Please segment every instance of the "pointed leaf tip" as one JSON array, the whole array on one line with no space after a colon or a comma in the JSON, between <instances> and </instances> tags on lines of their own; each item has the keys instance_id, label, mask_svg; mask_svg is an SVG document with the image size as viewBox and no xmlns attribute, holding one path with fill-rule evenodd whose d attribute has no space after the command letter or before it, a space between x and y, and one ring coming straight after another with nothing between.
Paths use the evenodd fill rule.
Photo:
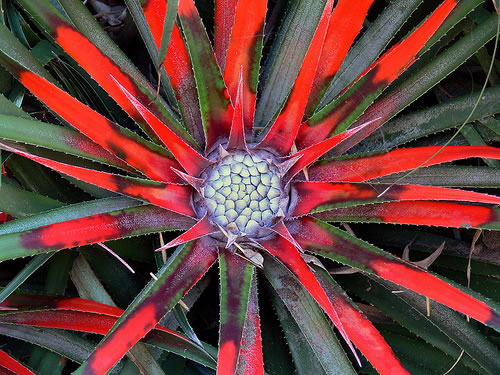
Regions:
<instances>
[{"instance_id":1,"label":"pointed leaf tip","mask_svg":"<svg viewBox=\"0 0 500 375\"><path fill-rule=\"evenodd\" d=\"M193 176L198 176L202 170L206 168L211 162L193 149L178 136L165 124L161 121L150 111L116 79L111 75L112 80L117 85L127 98L157 135L163 144L170 150L177 160L187 172Z\"/></svg>"},{"instance_id":2,"label":"pointed leaf tip","mask_svg":"<svg viewBox=\"0 0 500 375\"><path fill-rule=\"evenodd\" d=\"M245 134L245 127L243 113L243 66L241 66L239 79L238 84L238 88L235 102L234 106L233 119L231 126L228 144L227 147L228 149L232 148L236 148L241 149L248 151Z\"/></svg>"},{"instance_id":3,"label":"pointed leaf tip","mask_svg":"<svg viewBox=\"0 0 500 375\"><path fill-rule=\"evenodd\" d=\"M202 219L201 219L192 227L180 236L154 251L160 251L177 246L182 244L214 233L218 231L218 228L213 225L208 218L206 214Z\"/></svg>"}]
</instances>

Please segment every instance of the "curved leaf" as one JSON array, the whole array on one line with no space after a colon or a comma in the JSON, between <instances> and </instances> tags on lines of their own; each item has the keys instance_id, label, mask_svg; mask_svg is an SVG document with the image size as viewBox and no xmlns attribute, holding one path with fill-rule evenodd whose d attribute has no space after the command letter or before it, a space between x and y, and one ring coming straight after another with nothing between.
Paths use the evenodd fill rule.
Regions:
<instances>
[{"instance_id":1,"label":"curved leaf","mask_svg":"<svg viewBox=\"0 0 500 375\"><path fill-rule=\"evenodd\" d=\"M230 96L234 104L238 89L238 82L241 68L243 71L243 118L246 130L251 130L254 122L255 109L258 81L263 44L265 19L268 0L239 0L235 8L234 21L234 25L231 29L224 24L225 28L217 24L217 10L224 12L231 7L226 5L216 5L216 24L215 28L216 36L216 41L215 45L216 53L221 68L224 72L224 78ZM217 34L222 33L221 39L225 39L227 30L232 30L227 48L227 55L223 57L227 63L223 63L219 56L224 54L218 53ZM219 49L224 50L223 45ZM228 1L217 1L223 3ZM234 2L234 0L229 0L229 2Z\"/></svg>"},{"instance_id":2,"label":"curved leaf","mask_svg":"<svg viewBox=\"0 0 500 375\"><path fill-rule=\"evenodd\" d=\"M160 182L129 177L94 170L63 163L40 157L0 143L0 147L16 153L57 171L91 184L116 192L154 204L171 211L186 215L192 217L196 217L194 210L185 202L189 202L192 193L192 189L189 185L167 184Z\"/></svg>"},{"instance_id":3,"label":"curved leaf","mask_svg":"<svg viewBox=\"0 0 500 375\"><path fill-rule=\"evenodd\" d=\"M317 68L322 51L333 8L333 0L327 0L324 9L309 47L307 51L297 77L289 95L284 103L284 105L274 122L267 132L264 138L258 146L271 148L282 155L287 155L290 151L293 145L303 118Z\"/></svg>"},{"instance_id":4,"label":"curved leaf","mask_svg":"<svg viewBox=\"0 0 500 375\"><path fill-rule=\"evenodd\" d=\"M390 49L364 74L359 77L354 84L347 89L340 97L317 113L301 126L297 139L297 147L301 149L323 140L348 128L373 102L382 92L393 81L417 59L420 51L446 18L456 5L457 0L445 0L417 29L404 40Z\"/></svg>"},{"instance_id":5,"label":"curved leaf","mask_svg":"<svg viewBox=\"0 0 500 375\"><path fill-rule=\"evenodd\" d=\"M241 343L240 357L236 374L239 375L264 375L264 367L262 343L257 289L257 278L253 276L249 297L246 321L243 330L243 335Z\"/></svg>"},{"instance_id":6,"label":"curved leaf","mask_svg":"<svg viewBox=\"0 0 500 375\"><path fill-rule=\"evenodd\" d=\"M129 102L122 92L116 86L110 76L112 76L137 97L143 103L148 103L151 109L180 136L188 141L192 141L191 137L164 105L160 104L158 98L154 97L153 90L148 90L133 78L82 34L59 13L48 0L34 2L22 0L16 0L35 20L40 25L42 30L47 31L62 48L81 65L132 118L138 123L143 125L143 129L154 138L154 134L142 120L141 116Z\"/></svg>"},{"instance_id":7,"label":"curved leaf","mask_svg":"<svg viewBox=\"0 0 500 375\"><path fill-rule=\"evenodd\" d=\"M288 2L286 14L281 24L274 30L277 34L266 60L265 59L261 81L265 83L260 89L260 95L255 114L255 126L263 127L270 123L283 105L297 76L325 6L326 0L309 1L305 0Z\"/></svg>"},{"instance_id":8,"label":"curved leaf","mask_svg":"<svg viewBox=\"0 0 500 375\"><path fill-rule=\"evenodd\" d=\"M133 168L83 135L70 129L34 120L30 120L12 116L0 115L0 138L33 145L81 157L130 171L135 171Z\"/></svg>"},{"instance_id":9,"label":"curved leaf","mask_svg":"<svg viewBox=\"0 0 500 375\"><path fill-rule=\"evenodd\" d=\"M351 145L348 142L336 151L338 156L343 153L366 137L373 131L380 126L422 95L456 69L479 49L496 35L498 18L496 14L491 14L485 21L478 25L468 33L439 55L423 66L416 72L408 76L392 89L382 98L368 108L364 114L359 118L353 126L363 123L370 119L379 118L370 128L363 132L359 132L358 137L353 137ZM462 108L466 117L470 112L472 106L468 109ZM473 103L473 99L468 99Z\"/></svg>"},{"instance_id":10,"label":"curved leaf","mask_svg":"<svg viewBox=\"0 0 500 375\"><path fill-rule=\"evenodd\" d=\"M390 347L381 335L364 314L363 314L355 307L354 303L331 277L326 270L316 266L314 270L319 281L326 292L332 304L336 309L349 337L374 368L382 374L405 374L409 375L409 373L400 362Z\"/></svg>"},{"instance_id":11,"label":"curved leaf","mask_svg":"<svg viewBox=\"0 0 500 375\"><path fill-rule=\"evenodd\" d=\"M157 65L162 72L165 69L166 74L161 76L161 80L168 80L175 92L175 96L178 102L184 121L186 127L194 137L198 144L203 145L204 141L203 125L201 119L200 107L193 70L188 51L186 47L180 31L175 21L176 14L172 21L174 21L168 46L167 53L163 60L159 60L159 51L164 43L163 35L167 13L167 1L163 0L146 0L142 5L143 15L136 14L136 16L134 11L135 5L131 8L131 13L136 18L143 16L149 25L149 32L142 31L141 35L145 41L151 33L155 47L150 46L149 50L154 62L158 61ZM130 10L132 4L141 2L138 0L126 0ZM178 0L174 0L168 3L177 6Z\"/></svg>"}]
</instances>

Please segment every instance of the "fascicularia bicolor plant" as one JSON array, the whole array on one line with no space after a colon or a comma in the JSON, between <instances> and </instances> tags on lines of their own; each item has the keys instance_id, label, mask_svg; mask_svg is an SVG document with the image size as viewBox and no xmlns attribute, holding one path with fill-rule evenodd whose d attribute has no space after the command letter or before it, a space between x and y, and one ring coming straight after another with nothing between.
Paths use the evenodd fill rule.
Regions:
<instances>
[{"instance_id":1,"label":"fascicularia bicolor plant","mask_svg":"<svg viewBox=\"0 0 500 375\"><path fill-rule=\"evenodd\" d=\"M281 25L289 31L276 34L266 62L257 96L267 0L216 0L214 50L206 33L193 0L179 0L176 21L168 25L166 0L126 1L147 42L149 38L153 60L165 52L162 34L170 36L166 57L158 66L165 71L162 82L170 93L170 108L115 48L105 50L105 35L88 24L77 0L59 0L64 16L48 1L15 0L16 4L42 32L46 33L93 78L142 129L134 133L86 106L65 91L4 25L0 25L0 62L15 78L71 128L12 116L6 103L0 122L0 147L83 182L133 198L128 200L108 198L105 206L92 201L94 211L76 212L62 220L33 225L20 219L5 224L0 235L0 257L3 261L148 233L178 230L185 232L157 250L178 247L158 273L125 311L83 300L11 297L4 302L4 308L50 306L49 311L5 311L0 318L3 322L75 329L106 335L78 370L78 374L105 374L146 334L146 343L172 340L170 350L211 365L197 350L197 344L157 324L217 261L220 269L220 330L216 369L219 374L264 374L256 284L256 271L261 270L285 302L292 297L286 294L302 285L330 319L357 363L361 353L380 374L408 374L385 340L324 269L320 259L334 260L423 295L497 330L500 326L500 309L489 301L373 246L327 223L353 221L500 229L499 198L488 194L443 187L406 184L389 185L365 181L416 168L473 157L500 159L500 151L493 147L449 146L441 150L435 146L404 148L382 153L337 157L362 141L413 100L395 91L375 101L434 41L481 1L445 0L405 38L390 48L337 92L330 86L362 25L372 1L320 0L310 2L292 1ZM312 342L312 351L324 360L320 363L325 373L355 373L342 349L321 354ZM304 16L314 28L297 37L292 30ZM481 46L493 37L492 31L475 30ZM1 367L22 366L4 353L0 357ZM287 61L287 56L296 56L291 38L296 38L301 62ZM78 326L64 310L89 324ZM493 14L487 27L497 23Z\"/></svg>"}]
</instances>

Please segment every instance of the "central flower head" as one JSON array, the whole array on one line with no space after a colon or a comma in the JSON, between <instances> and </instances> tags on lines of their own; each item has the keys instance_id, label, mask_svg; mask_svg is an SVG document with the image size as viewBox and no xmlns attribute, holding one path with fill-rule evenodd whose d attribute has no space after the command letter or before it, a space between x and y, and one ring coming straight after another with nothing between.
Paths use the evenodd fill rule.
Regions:
<instances>
[{"instance_id":1,"label":"central flower head","mask_svg":"<svg viewBox=\"0 0 500 375\"><path fill-rule=\"evenodd\" d=\"M231 153L227 153L209 168L203 172L202 178L205 180L201 189L202 200L208 216L211 221L236 236L259 237L262 233L262 228L270 227L275 223L286 203L281 184L279 172L273 157L267 153L236 151Z\"/></svg>"}]
</instances>

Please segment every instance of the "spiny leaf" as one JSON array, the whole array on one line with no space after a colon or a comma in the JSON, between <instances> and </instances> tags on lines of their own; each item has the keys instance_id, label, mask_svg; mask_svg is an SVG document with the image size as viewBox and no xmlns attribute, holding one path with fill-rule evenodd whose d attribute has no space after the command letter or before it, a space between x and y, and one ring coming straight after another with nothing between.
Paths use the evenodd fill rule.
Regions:
<instances>
[{"instance_id":1,"label":"spiny leaf","mask_svg":"<svg viewBox=\"0 0 500 375\"><path fill-rule=\"evenodd\" d=\"M320 57L323 47L331 15L333 4L333 0L327 0L326 4L307 52L294 84L278 116L259 145L259 146L272 148L281 155L287 155L291 149L295 141L296 136L302 121Z\"/></svg>"},{"instance_id":2,"label":"spiny leaf","mask_svg":"<svg viewBox=\"0 0 500 375\"><path fill-rule=\"evenodd\" d=\"M422 2L418 0L399 0L388 3L385 8L370 25L349 52L341 66L333 78L320 103L318 109L321 109L333 100L361 74L382 54L384 50L402 26L411 16L414 11Z\"/></svg>"},{"instance_id":3,"label":"spiny leaf","mask_svg":"<svg viewBox=\"0 0 500 375\"><path fill-rule=\"evenodd\" d=\"M164 58L160 60L158 52L163 42L163 34L167 12L167 2L163 0L147 0L142 6L143 12L156 46L153 61L158 61L158 68L166 71L166 75L160 75L161 83L165 84L164 80L168 80L175 92L175 98L177 99L184 122L186 127L198 144L203 145L204 141L203 125L201 119L200 107L193 70L188 51L186 47L179 28L175 22L175 16L173 19L174 23L169 42L167 54ZM128 0L128 2L139 3L139 0ZM171 4L177 4L177 0L168 3Z\"/></svg>"},{"instance_id":4,"label":"spiny leaf","mask_svg":"<svg viewBox=\"0 0 500 375\"><path fill-rule=\"evenodd\" d=\"M27 50L18 46L15 56L12 49L1 48L0 60L22 84L29 88L32 93L44 101L44 103L75 127L91 139L129 164L142 171L151 178L166 181L178 181L177 176L171 171L170 167L178 168L179 164L170 158L169 154L159 147L147 141L130 131L115 124L83 104L42 77L27 68L17 60L19 54L30 54ZM17 43L5 26L0 25L0 43L15 44Z\"/></svg>"},{"instance_id":5,"label":"spiny leaf","mask_svg":"<svg viewBox=\"0 0 500 375\"><path fill-rule=\"evenodd\" d=\"M279 260L286 268L290 270L322 308L335 325L358 361L359 364L359 359L344 329L336 311L329 300L325 292L322 288L314 274L303 259L300 253L293 244L279 236L277 236L272 240L263 241L261 244L268 252Z\"/></svg>"},{"instance_id":6,"label":"spiny leaf","mask_svg":"<svg viewBox=\"0 0 500 375\"><path fill-rule=\"evenodd\" d=\"M167 184L150 180L140 179L108 173L62 163L41 157L25 152L16 148L9 147L4 144L0 143L0 147L4 148L42 164L57 171L111 191L118 192L133 198L137 198L164 208L168 210L192 217L196 216L195 211L185 202L188 202L192 192L192 188L187 185Z\"/></svg>"},{"instance_id":7,"label":"spiny leaf","mask_svg":"<svg viewBox=\"0 0 500 375\"><path fill-rule=\"evenodd\" d=\"M500 307L483 297L471 291L464 292L461 287L441 279L426 271L422 270L338 229L323 222L310 218L303 218L293 222L290 230L304 249L375 275L403 286L448 306L500 331Z\"/></svg>"},{"instance_id":8,"label":"spiny leaf","mask_svg":"<svg viewBox=\"0 0 500 375\"><path fill-rule=\"evenodd\" d=\"M359 138L353 136L355 143L347 145L336 150L339 154L343 153L366 137L373 131L380 126L422 95L456 69L480 48L496 35L498 18L496 14L491 14L485 21L478 25L454 44L421 68L416 72L408 76L382 98L368 108L366 112L359 118L353 126L367 121L367 119L380 118L367 132L360 132ZM464 120L470 113L471 105L465 112ZM477 99L477 94L470 99L470 103L474 103Z\"/></svg>"},{"instance_id":9,"label":"spiny leaf","mask_svg":"<svg viewBox=\"0 0 500 375\"><path fill-rule=\"evenodd\" d=\"M302 332L324 371L332 375L337 373L346 374L354 374L355 372L338 340L333 333L332 329L321 310L311 296L286 267L280 264L277 260L272 257L264 255L265 261L264 274L269 282L276 291L279 297L283 302Z\"/></svg>"},{"instance_id":10,"label":"spiny leaf","mask_svg":"<svg viewBox=\"0 0 500 375\"><path fill-rule=\"evenodd\" d=\"M498 349L481 334L478 329L469 323L466 319L450 309L434 302L429 303L429 316L427 312L426 299L420 295L389 282L378 278L369 279L365 277L355 277L359 282L355 282L353 290L365 300L370 303L375 305L385 313L422 338L454 358L458 357L462 348L466 351L474 361L466 360L465 365L475 368L479 366L476 361L491 374L495 374L500 365L499 363L500 357L498 353ZM362 290L363 286L369 287L371 293L367 293ZM376 294L378 301L373 300ZM397 293L393 291L403 291Z\"/></svg>"},{"instance_id":11,"label":"spiny leaf","mask_svg":"<svg viewBox=\"0 0 500 375\"><path fill-rule=\"evenodd\" d=\"M317 182L296 182L294 186L298 195L298 201L291 214L295 217L313 213L331 210L334 208L392 201L447 200L464 201L481 203L500 204L500 197L479 193L455 189L440 187L413 185L393 185L388 191L384 185L380 185L359 183L339 183Z\"/></svg>"},{"instance_id":12,"label":"spiny leaf","mask_svg":"<svg viewBox=\"0 0 500 375\"><path fill-rule=\"evenodd\" d=\"M336 282L331 277L326 270L314 265L313 268L319 281L336 309L349 337L374 368L378 370L381 374L405 374L409 375L409 373L400 362L390 347L381 335L364 314L359 311L352 300L347 296Z\"/></svg>"},{"instance_id":13,"label":"spiny leaf","mask_svg":"<svg viewBox=\"0 0 500 375\"><path fill-rule=\"evenodd\" d=\"M351 54L347 55L352 44L362 27L368 10L373 2L373 0L365 0L357 1L356 8L354 11L350 0L341 0L337 2L330 19L325 41L312 86L308 101L308 105L305 113L307 118L312 115L333 79L334 80L341 65L345 58L350 58ZM375 45L370 45L370 51L376 51ZM397 24L392 18L391 26ZM376 26L372 24L367 33ZM379 33L378 38L379 43L381 39ZM387 8L394 6L390 3Z\"/></svg>"},{"instance_id":14,"label":"spiny leaf","mask_svg":"<svg viewBox=\"0 0 500 375\"><path fill-rule=\"evenodd\" d=\"M338 208L314 215L317 217L327 221L354 222L367 222L401 224L406 224L463 228L471 228L500 230L500 209L474 205L445 202L423 201L408 201L406 202L390 202L351 207Z\"/></svg>"},{"instance_id":15,"label":"spiny leaf","mask_svg":"<svg viewBox=\"0 0 500 375\"><path fill-rule=\"evenodd\" d=\"M0 115L0 138L29 144L47 148L52 150L66 153L120 168L126 170L135 172L136 171L120 159L96 144L83 135L73 130L63 127L32 120L6 115Z\"/></svg>"},{"instance_id":16,"label":"spiny leaf","mask_svg":"<svg viewBox=\"0 0 500 375\"><path fill-rule=\"evenodd\" d=\"M438 146L432 146L430 147L419 147L400 149L384 153L373 153L362 155L355 155L334 159L326 160L322 160L310 167L308 171L310 180L317 181L332 181L359 182L400 172L411 170L418 167L442 148ZM463 159L476 157L500 159L500 149L495 147L486 147L448 146L431 159L422 167ZM407 181L402 180L403 184Z\"/></svg>"},{"instance_id":17,"label":"spiny leaf","mask_svg":"<svg viewBox=\"0 0 500 375\"><path fill-rule=\"evenodd\" d=\"M121 238L149 233L154 233L167 230L185 229L192 224L192 220L178 214L153 206L144 206L123 210L85 216L71 220L67 220L44 226L37 226L51 216L59 220L68 214L72 215L71 209L63 209L57 212L38 215L37 221L24 219L8 223L0 228L6 231L18 224L21 228L24 221L31 223L36 222L38 225L32 229L10 233L0 235L0 259L4 260L27 256L49 251L58 250ZM67 233L66 238L61 238L61 233Z\"/></svg>"},{"instance_id":18,"label":"spiny leaf","mask_svg":"<svg viewBox=\"0 0 500 375\"><path fill-rule=\"evenodd\" d=\"M262 343L259 311L258 302L257 277L252 277L252 284L250 290L246 320L243 330L243 334L241 342L240 356L236 375L264 375L264 367Z\"/></svg>"},{"instance_id":19,"label":"spiny leaf","mask_svg":"<svg viewBox=\"0 0 500 375\"><path fill-rule=\"evenodd\" d=\"M2 368L8 371L12 371L12 374L21 375L34 375L34 373L17 360L10 356L4 351L0 350L0 371Z\"/></svg>"},{"instance_id":20,"label":"spiny leaf","mask_svg":"<svg viewBox=\"0 0 500 375\"><path fill-rule=\"evenodd\" d=\"M116 86L111 78L113 76L143 103L150 103L150 108L180 136L188 141L192 141L191 137L170 112L145 88L124 71L106 55L101 51L84 35L76 29L52 6L48 0L33 2L22 0L16 0L34 17L35 21L41 25L41 29L47 31L63 49L79 63L106 91L136 122L143 125L144 130L154 138L154 134L144 122L133 106L130 105L126 97Z\"/></svg>"},{"instance_id":21,"label":"spiny leaf","mask_svg":"<svg viewBox=\"0 0 500 375\"><path fill-rule=\"evenodd\" d=\"M287 12L280 25L274 30L277 34L263 67L263 73L261 79L264 83L260 90L260 97L257 105L255 117L255 124L260 127L268 125L274 118L285 101L297 76L325 6L327 0L310 1L300 0L287 3Z\"/></svg>"},{"instance_id":22,"label":"spiny leaf","mask_svg":"<svg viewBox=\"0 0 500 375\"><path fill-rule=\"evenodd\" d=\"M428 19L423 22L418 28L403 41L392 48L381 57L365 74L360 76L352 86L336 100L327 106L302 125L297 138L297 148L303 148L309 146L330 136L345 130L366 110L388 85L393 81L416 60L420 51L455 6L458 0L445 0Z\"/></svg>"}]
</instances>

